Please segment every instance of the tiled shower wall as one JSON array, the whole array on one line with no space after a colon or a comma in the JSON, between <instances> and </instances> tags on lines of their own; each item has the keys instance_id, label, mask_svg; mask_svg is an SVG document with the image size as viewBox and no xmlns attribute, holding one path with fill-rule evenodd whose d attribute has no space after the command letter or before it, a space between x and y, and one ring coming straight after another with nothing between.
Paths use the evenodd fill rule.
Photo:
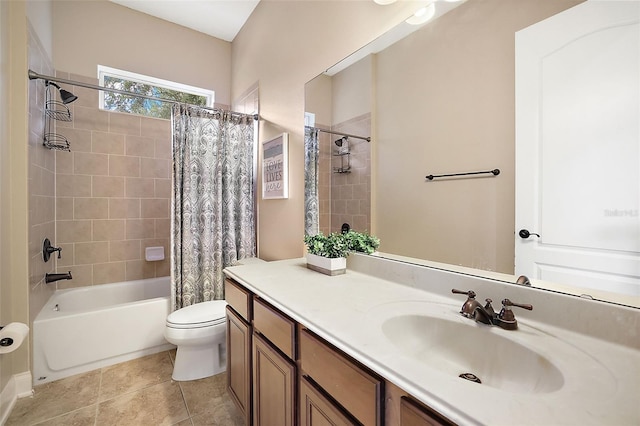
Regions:
<instances>
[{"instance_id":1,"label":"tiled shower wall","mask_svg":"<svg viewBox=\"0 0 640 426\"><path fill-rule=\"evenodd\" d=\"M351 154L349 159L351 168L349 173L331 173L331 232L339 232L343 223L348 223L352 229L361 232L371 232L371 150L370 143L361 139L349 138L349 143ZM332 126L332 130L365 137L371 135L371 114L367 113ZM341 166L341 158L346 163L346 159L339 156L331 156L332 171ZM336 151L338 147L334 144L334 140L338 139L340 135L332 135L329 144L332 151Z\"/></svg>"},{"instance_id":2,"label":"tiled shower wall","mask_svg":"<svg viewBox=\"0 0 640 426\"><path fill-rule=\"evenodd\" d=\"M44 107L45 87L42 81L31 80L28 85L29 101L28 119L29 123L28 154L29 230L29 317L31 322L50 296L54 289L44 283L45 273L54 271L54 262L50 261L45 263L42 256L43 241L45 237L53 239L55 235L55 153L42 145L44 126ZM33 29L28 24L28 63L29 69L42 74L49 75L53 74L53 66Z\"/></svg>"},{"instance_id":3,"label":"tiled shower wall","mask_svg":"<svg viewBox=\"0 0 640 426\"><path fill-rule=\"evenodd\" d=\"M170 274L170 251L171 143L170 120L150 118L129 114L103 111L98 108L98 90L73 86L63 87L79 97L70 105L72 122L57 122L57 131L70 141L71 152L56 151L56 244L62 248L62 257L56 260L58 272L72 271L73 280L56 282L59 289L165 276ZM145 247L162 246L165 251L165 260L150 262L145 260ZM58 71L55 76L97 85L97 79Z\"/></svg>"}]
</instances>

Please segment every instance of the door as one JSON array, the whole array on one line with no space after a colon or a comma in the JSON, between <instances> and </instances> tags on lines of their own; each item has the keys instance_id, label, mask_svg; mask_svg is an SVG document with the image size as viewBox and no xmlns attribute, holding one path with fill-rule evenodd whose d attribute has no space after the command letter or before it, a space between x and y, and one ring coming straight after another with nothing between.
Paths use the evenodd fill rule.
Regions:
<instances>
[{"instance_id":1,"label":"door","mask_svg":"<svg viewBox=\"0 0 640 426\"><path fill-rule=\"evenodd\" d=\"M253 340L253 382L254 426L269 426L273 425L284 426L293 426L295 417L295 386L296 372L295 365L288 359L279 354L260 334L255 333Z\"/></svg>"},{"instance_id":2,"label":"door","mask_svg":"<svg viewBox=\"0 0 640 426\"><path fill-rule=\"evenodd\" d=\"M227 315L227 385L232 399L244 417L246 426L251 425L251 332L249 324L232 309L228 305L226 309Z\"/></svg>"},{"instance_id":3,"label":"door","mask_svg":"<svg viewBox=\"0 0 640 426\"><path fill-rule=\"evenodd\" d=\"M586 288L639 296L640 292L640 83L640 2L590 0L516 33L516 193L515 272L537 279Z\"/></svg>"}]
</instances>

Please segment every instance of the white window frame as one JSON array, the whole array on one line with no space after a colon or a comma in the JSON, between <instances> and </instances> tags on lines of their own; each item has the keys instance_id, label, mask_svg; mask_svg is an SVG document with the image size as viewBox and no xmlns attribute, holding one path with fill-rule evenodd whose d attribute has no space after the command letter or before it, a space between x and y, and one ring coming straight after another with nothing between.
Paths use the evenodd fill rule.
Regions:
<instances>
[{"instance_id":1,"label":"white window frame","mask_svg":"<svg viewBox=\"0 0 640 426\"><path fill-rule=\"evenodd\" d=\"M111 77L128 80L159 87L191 94L204 97L206 98L206 106L213 108L215 99L215 91L166 80L132 72L118 69L101 65L98 65L98 77L100 86L104 86L104 80L106 76ZM105 110L104 99L104 91L99 91L99 109Z\"/></svg>"}]
</instances>

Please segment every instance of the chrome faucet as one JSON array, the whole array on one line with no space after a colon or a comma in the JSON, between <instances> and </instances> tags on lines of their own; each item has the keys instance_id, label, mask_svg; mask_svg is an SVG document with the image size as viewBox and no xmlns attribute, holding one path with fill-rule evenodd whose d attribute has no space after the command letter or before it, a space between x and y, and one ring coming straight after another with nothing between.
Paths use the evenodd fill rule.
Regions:
<instances>
[{"instance_id":1,"label":"chrome faucet","mask_svg":"<svg viewBox=\"0 0 640 426\"><path fill-rule=\"evenodd\" d=\"M491 305L492 301L490 298L485 299L486 304L483 306L475 299L476 294L473 290L463 291L452 288L452 293L457 294L467 294L467 299L462 306L460 313L465 317L473 319L477 322L485 324L498 326L506 330L513 330L517 329L517 321L511 309L512 306L518 307L529 310L533 309L532 305L526 304L520 304L512 302L508 299L502 300L502 308L500 312L496 313Z\"/></svg>"}]
</instances>

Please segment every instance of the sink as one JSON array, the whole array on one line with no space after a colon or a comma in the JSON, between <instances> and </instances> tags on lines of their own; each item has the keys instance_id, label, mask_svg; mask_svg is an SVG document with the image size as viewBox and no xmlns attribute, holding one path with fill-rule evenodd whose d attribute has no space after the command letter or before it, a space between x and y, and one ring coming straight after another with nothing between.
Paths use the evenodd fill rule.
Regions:
<instances>
[{"instance_id":1,"label":"sink","mask_svg":"<svg viewBox=\"0 0 640 426\"><path fill-rule=\"evenodd\" d=\"M383 335L402 352L402 356L451 376L470 381L471 386L486 386L509 392L536 394L553 392L562 388L564 381L563 374L547 357L503 335L506 331L475 323L468 319L455 317L450 319L421 314L400 314L385 319L381 324Z\"/></svg>"}]
</instances>

